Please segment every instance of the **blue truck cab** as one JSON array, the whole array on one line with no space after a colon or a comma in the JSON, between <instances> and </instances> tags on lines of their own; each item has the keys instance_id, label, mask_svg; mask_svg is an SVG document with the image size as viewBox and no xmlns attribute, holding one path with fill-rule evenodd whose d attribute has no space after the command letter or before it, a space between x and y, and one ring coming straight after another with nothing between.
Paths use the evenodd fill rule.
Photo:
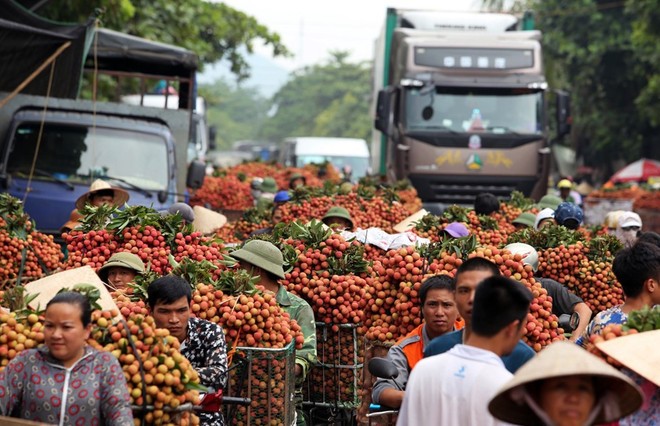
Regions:
<instances>
[{"instance_id":1,"label":"blue truck cab","mask_svg":"<svg viewBox=\"0 0 660 426\"><path fill-rule=\"evenodd\" d=\"M0 182L10 194L25 201L25 210L32 217L43 232L57 234L62 225L67 221L76 199L87 191L91 182L99 177L112 185L125 189L130 195L130 204L150 206L158 210L165 209L174 202L177 194L177 178L176 143L169 126L162 119L138 115L135 111L128 115L98 111L94 113L84 109L48 109L44 115L43 108L27 106L18 109L12 117L4 138L1 151ZM66 101L73 107L81 108L80 101Z\"/></svg>"}]
</instances>

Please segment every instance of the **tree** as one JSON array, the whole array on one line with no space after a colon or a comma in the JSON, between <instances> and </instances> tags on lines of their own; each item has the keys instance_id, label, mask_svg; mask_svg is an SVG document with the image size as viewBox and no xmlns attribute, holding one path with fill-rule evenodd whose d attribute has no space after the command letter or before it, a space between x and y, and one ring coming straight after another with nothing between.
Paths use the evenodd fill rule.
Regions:
<instances>
[{"instance_id":1,"label":"tree","mask_svg":"<svg viewBox=\"0 0 660 426\"><path fill-rule=\"evenodd\" d=\"M612 173L612 163L622 159L629 161L639 158L649 145L658 140L657 130L648 119L649 111L643 96L647 89L650 75L658 74L658 62L652 63L642 57L631 41L631 32L636 18L625 10L622 3L611 3L593 0L573 0L568 8L562 0L546 0L535 2L539 26L542 31L545 54L551 58L556 81L565 81L572 92L574 128L573 136L579 153L588 165L605 165L604 174Z\"/></svg>"},{"instance_id":2,"label":"tree","mask_svg":"<svg viewBox=\"0 0 660 426\"><path fill-rule=\"evenodd\" d=\"M660 0L653 0L637 1L629 0L626 4L627 12L634 17L632 24L633 29L632 36L632 44L641 59L647 66L652 67L653 71L649 76L646 86L641 90L636 102L639 109L655 127L660 127L660 74L659 70L660 58L660 51L657 47L660 43Z\"/></svg>"},{"instance_id":3,"label":"tree","mask_svg":"<svg viewBox=\"0 0 660 426\"><path fill-rule=\"evenodd\" d=\"M217 80L213 83L200 86L200 95L204 96L208 104L207 117L208 124L216 126L217 132L216 141L218 149L230 149L233 142L241 140L257 140L262 126L267 117L267 113L269 108L268 101L259 94L256 89L239 87L223 80Z\"/></svg>"},{"instance_id":4,"label":"tree","mask_svg":"<svg viewBox=\"0 0 660 426\"><path fill-rule=\"evenodd\" d=\"M365 63L350 63L346 61L348 52L330 52L331 58L327 63L306 67L293 73L290 79L274 96L272 101L276 112L263 126L262 136L271 141L277 142L288 136L327 136L369 138L371 129L371 121L369 117L369 101L371 94L371 80L370 67Z\"/></svg>"},{"instance_id":5,"label":"tree","mask_svg":"<svg viewBox=\"0 0 660 426\"><path fill-rule=\"evenodd\" d=\"M230 62L232 72L241 80L249 75L249 68L239 49L243 46L248 53L252 53L254 42L259 41L272 47L273 56L289 55L278 34L271 32L252 17L245 14L222 3L213 3L202 0L72 0L61 0L56 2L52 1L36 10L37 14L52 20L64 22L85 22L92 16L98 16L100 24L104 27L153 40L183 47L198 53L201 63L210 63L225 59ZM19 0L27 8L37 5L36 0Z\"/></svg>"}]
</instances>

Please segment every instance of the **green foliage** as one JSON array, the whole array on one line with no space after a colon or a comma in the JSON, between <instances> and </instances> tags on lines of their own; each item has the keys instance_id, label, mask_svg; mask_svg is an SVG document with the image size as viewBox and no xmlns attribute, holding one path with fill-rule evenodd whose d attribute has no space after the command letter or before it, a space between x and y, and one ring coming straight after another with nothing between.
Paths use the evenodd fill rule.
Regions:
<instances>
[{"instance_id":1,"label":"green foliage","mask_svg":"<svg viewBox=\"0 0 660 426\"><path fill-rule=\"evenodd\" d=\"M293 73L288 83L274 95L273 102L277 111L265 124L261 133L262 139L277 141L292 135L352 137L368 139L371 132L371 122L368 111L370 92L370 69L366 63L346 63L347 52L333 52L331 59L328 63L306 67Z\"/></svg>"},{"instance_id":2,"label":"green foliage","mask_svg":"<svg viewBox=\"0 0 660 426\"><path fill-rule=\"evenodd\" d=\"M216 137L216 144L219 149L230 149L233 142L241 140L257 140L263 124L266 120L269 107L267 100L260 95L256 89L237 86L220 79L213 83L200 86L200 95L204 96L209 106L207 113L207 120L209 125L215 125L219 130Z\"/></svg>"},{"instance_id":3,"label":"green foliage","mask_svg":"<svg viewBox=\"0 0 660 426\"><path fill-rule=\"evenodd\" d=\"M271 32L252 17L223 3L211 2L200 0L100 0L92 2L84 0L63 0L56 2L48 2L36 12L40 15L55 21L83 23L91 16L98 16L102 26L108 28L156 41L180 46L193 51L199 55L201 63L211 63L224 59L229 61L231 70L239 80L249 76L249 68L241 52L241 48L252 54L254 43L258 41L271 47L274 56L290 55L277 33Z\"/></svg>"},{"instance_id":4,"label":"green foliage","mask_svg":"<svg viewBox=\"0 0 660 426\"><path fill-rule=\"evenodd\" d=\"M2 193L0 196L0 216L5 222L6 230L10 236L25 239L27 236L28 229L35 229L34 223L24 211L22 201L6 193Z\"/></svg>"},{"instance_id":5,"label":"green foliage","mask_svg":"<svg viewBox=\"0 0 660 426\"><path fill-rule=\"evenodd\" d=\"M539 30L543 32L544 55L552 66L547 69L549 81L569 89L572 95L573 137L586 164L603 167L606 173L613 171L612 163L621 159L632 161L640 157L657 155L658 128L657 124L660 83L658 73L660 66L656 47L660 38L658 31L658 1L629 0L624 3L606 3L594 0L576 0L569 3L561 0L534 1Z\"/></svg>"},{"instance_id":6,"label":"green foliage","mask_svg":"<svg viewBox=\"0 0 660 426\"><path fill-rule=\"evenodd\" d=\"M61 288L57 294L67 292L76 292L81 294L89 300L92 310L103 310L99 303L101 296L100 290L93 285L85 283L80 283L75 285L71 289L67 288Z\"/></svg>"},{"instance_id":7,"label":"green foliage","mask_svg":"<svg viewBox=\"0 0 660 426\"><path fill-rule=\"evenodd\" d=\"M533 199L525 197L523 193L519 191L512 191L509 201L506 203L514 207L519 208L524 211L531 209L535 205L535 201Z\"/></svg>"},{"instance_id":8,"label":"green foliage","mask_svg":"<svg viewBox=\"0 0 660 426\"><path fill-rule=\"evenodd\" d=\"M526 228L509 235L506 244L519 243L523 243L528 244L538 250L542 250L551 248L555 248L561 245L567 246L579 242L585 242L584 235L580 232L568 229L559 225L554 224L542 227L539 231L532 228Z\"/></svg>"},{"instance_id":9,"label":"green foliage","mask_svg":"<svg viewBox=\"0 0 660 426\"><path fill-rule=\"evenodd\" d=\"M648 306L639 310L633 311L628 315L628 319L624 326L624 330L634 329L641 332L656 330L660 329L660 306L648 307Z\"/></svg>"},{"instance_id":10,"label":"green foliage","mask_svg":"<svg viewBox=\"0 0 660 426\"><path fill-rule=\"evenodd\" d=\"M443 211L442 216L444 218L449 222L468 222L468 213L469 209L467 208L456 205L453 205L448 207Z\"/></svg>"},{"instance_id":11,"label":"green foliage","mask_svg":"<svg viewBox=\"0 0 660 426\"><path fill-rule=\"evenodd\" d=\"M7 308L12 312L15 312L18 317L22 318L30 314L36 312L27 307L31 302L39 296L39 293L34 293L30 295L25 294L27 291L25 287L21 285L15 285L17 286L5 290L3 296L3 306Z\"/></svg>"}]
</instances>

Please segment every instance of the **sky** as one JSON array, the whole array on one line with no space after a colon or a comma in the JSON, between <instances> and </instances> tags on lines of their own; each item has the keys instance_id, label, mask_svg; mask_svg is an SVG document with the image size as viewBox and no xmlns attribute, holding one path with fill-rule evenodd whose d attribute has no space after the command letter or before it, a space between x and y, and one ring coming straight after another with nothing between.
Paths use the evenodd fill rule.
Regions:
<instances>
[{"instance_id":1,"label":"sky","mask_svg":"<svg viewBox=\"0 0 660 426\"><path fill-rule=\"evenodd\" d=\"M372 60L374 43L385 20L386 8L391 7L401 7L409 9L431 9L453 11L478 10L481 0L475 0L287 0L221 0L227 5L254 17L271 31L279 34L285 46L293 53L294 57L286 59L275 59L277 64L288 70L293 70L309 65L325 61L329 58L328 51L341 50L350 52L349 61ZM255 46L256 52L270 56L270 51L262 46Z\"/></svg>"}]
</instances>

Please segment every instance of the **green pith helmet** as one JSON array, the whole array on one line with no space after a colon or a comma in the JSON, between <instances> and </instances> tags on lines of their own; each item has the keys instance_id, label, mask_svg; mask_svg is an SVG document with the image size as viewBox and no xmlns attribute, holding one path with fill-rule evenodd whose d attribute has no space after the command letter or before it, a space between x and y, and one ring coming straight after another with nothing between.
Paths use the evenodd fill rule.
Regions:
<instances>
[{"instance_id":1,"label":"green pith helmet","mask_svg":"<svg viewBox=\"0 0 660 426\"><path fill-rule=\"evenodd\" d=\"M348 220L352 229L354 224L352 219L348 210L342 207L336 206L335 207L331 207L321 220L327 224L325 219L334 218L342 218Z\"/></svg>"},{"instance_id":2,"label":"green pith helmet","mask_svg":"<svg viewBox=\"0 0 660 426\"><path fill-rule=\"evenodd\" d=\"M278 190L277 184L275 180L271 177L266 177L268 178L264 178L260 188L262 192L275 194Z\"/></svg>"},{"instance_id":3,"label":"green pith helmet","mask_svg":"<svg viewBox=\"0 0 660 426\"><path fill-rule=\"evenodd\" d=\"M298 179L302 179L304 181L307 179L300 173L296 172L296 173L291 174L289 181L290 182L291 182Z\"/></svg>"},{"instance_id":4,"label":"green pith helmet","mask_svg":"<svg viewBox=\"0 0 660 426\"><path fill-rule=\"evenodd\" d=\"M139 256L129 252L120 252L112 255L111 258L96 272L103 282L107 282L109 268L114 267L122 267L134 271L138 274L142 274L145 270L143 261L141 260Z\"/></svg>"},{"instance_id":5,"label":"green pith helmet","mask_svg":"<svg viewBox=\"0 0 660 426\"><path fill-rule=\"evenodd\" d=\"M537 205L541 210L546 208L550 208L554 210L556 210L557 206L564 201L559 197L555 195L553 195L549 194L542 197Z\"/></svg>"},{"instance_id":6,"label":"green pith helmet","mask_svg":"<svg viewBox=\"0 0 660 426\"><path fill-rule=\"evenodd\" d=\"M522 212L517 218L512 221L515 224L521 224L531 228L533 228L535 223L536 215L530 212Z\"/></svg>"},{"instance_id":7,"label":"green pith helmet","mask_svg":"<svg viewBox=\"0 0 660 426\"><path fill-rule=\"evenodd\" d=\"M281 252L276 246L269 242L260 240L250 240L242 248L235 251L230 254L234 258L244 261L271 273L280 278L285 279L283 267L283 256Z\"/></svg>"},{"instance_id":8,"label":"green pith helmet","mask_svg":"<svg viewBox=\"0 0 660 426\"><path fill-rule=\"evenodd\" d=\"M339 194L344 195L346 195L353 191L353 184L349 182L345 182L340 185L338 190Z\"/></svg>"}]
</instances>

